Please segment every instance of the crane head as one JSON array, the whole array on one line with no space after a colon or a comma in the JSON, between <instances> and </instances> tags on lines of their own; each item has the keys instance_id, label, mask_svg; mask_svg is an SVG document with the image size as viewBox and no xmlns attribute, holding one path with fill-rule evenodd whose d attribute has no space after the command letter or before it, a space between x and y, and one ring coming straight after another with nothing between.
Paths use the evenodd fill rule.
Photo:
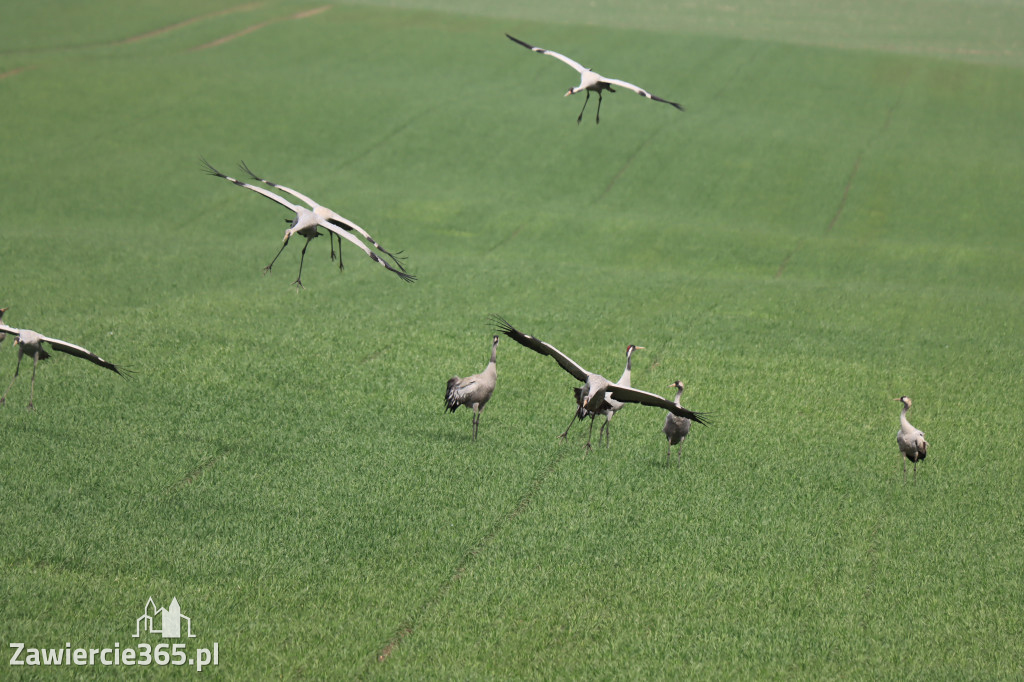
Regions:
<instances>
[{"instance_id":1,"label":"crane head","mask_svg":"<svg viewBox=\"0 0 1024 682\"><path fill-rule=\"evenodd\" d=\"M685 387L683 382L679 380L678 380L668 385L670 386L668 387L672 387L677 389L678 390L682 391Z\"/></svg>"},{"instance_id":2,"label":"crane head","mask_svg":"<svg viewBox=\"0 0 1024 682\"><path fill-rule=\"evenodd\" d=\"M894 401L903 403L907 408L911 407L912 403L911 399L907 396L901 396L900 398L894 399Z\"/></svg>"}]
</instances>

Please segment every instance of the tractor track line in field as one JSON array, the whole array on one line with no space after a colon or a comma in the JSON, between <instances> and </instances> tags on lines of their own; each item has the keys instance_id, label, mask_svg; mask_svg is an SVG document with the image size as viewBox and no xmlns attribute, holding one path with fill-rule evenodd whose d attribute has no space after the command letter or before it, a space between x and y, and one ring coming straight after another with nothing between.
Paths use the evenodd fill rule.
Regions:
<instances>
[{"instance_id":1,"label":"tractor track line in field","mask_svg":"<svg viewBox=\"0 0 1024 682\"><path fill-rule=\"evenodd\" d=\"M644 139L628 157L619 169L613 176L598 196L596 201L601 201L612 189L644 147L660 132L669 124L665 123L653 131L651 135ZM725 78L721 86L706 102L715 101L739 74L753 63L761 53L760 49L754 51L746 61L735 68L729 76ZM703 62L693 67L699 69L703 66Z\"/></svg>"},{"instance_id":2,"label":"tractor track line in field","mask_svg":"<svg viewBox=\"0 0 1024 682\"><path fill-rule=\"evenodd\" d=\"M869 634L870 625L867 618L867 614L871 613L871 606L875 595L874 588L878 572L878 557L880 550L880 537L882 518L880 515L873 524L868 552L866 557L868 576L862 596L864 603L864 608L860 624L866 641Z\"/></svg>"},{"instance_id":3,"label":"tractor track line in field","mask_svg":"<svg viewBox=\"0 0 1024 682\"><path fill-rule=\"evenodd\" d=\"M109 45L123 45L143 41L187 26L204 20L235 13L250 11L264 4L260 2L254 2L217 11L197 16L154 30L111 43Z\"/></svg>"},{"instance_id":4,"label":"tractor track line in field","mask_svg":"<svg viewBox=\"0 0 1024 682\"><path fill-rule=\"evenodd\" d=\"M189 472L179 481L178 485L183 486L190 485L199 479L205 471L216 465L218 456L209 456L201 461L194 469Z\"/></svg>"},{"instance_id":5,"label":"tractor track line in field","mask_svg":"<svg viewBox=\"0 0 1024 682\"><path fill-rule=\"evenodd\" d=\"M0 73L0 81L17 75L33 67L20 67L4 72Z\"/></svg>"},{"instance_id":6,"label":"tractor track line in field","mask_svg":"<svg viewBox=\"0 0 1024 682\"><path fill-rule=\"evenodd\" d=\"M337 168L343 168L354 164L362 160L389 142L407 129L419 118L430 109L418 112L418 113L372 142L365 148L350 158L341 163Z\"/></svg>"},{"instance_id":7,"label":"tractor track line in field","mask_svg":"<svg viewBox=\"0 0 1024 682\"><path fill-rule=\"evenodd\" d=\"M514 230L498 241L494 243L487 249L483 253L483 255L489 255L520 234L522 227L519 227Z\"/></svg>"},{"instance_id":8,"label":"tractor track line in field","mask_svg":"<svg viewBox=\"0 0 1024 682\"><path fill-rule=\"evenodd\" d=\"M303 19L320 14L330 9L330 5L325 5L320 7L285 16L275 18L250 26L235 33L227 35L205 44L194 47L189 51L200 51L220 46L227 43L255 32L261 29L274 24L289 20L296 20Z\"/></svg>"},{"instance_id":9,"label":"tractor track line in field","mask_svg":"<svg viewBox=\"0 0 1024 682\"><path fill-rule=\"evenodd\" d=\"M837 206L825 230L826 235L831 234L842 216L848 201L850 191L858 174L863 159L878 139L886 133L890 125L894 112L898 109L903 97L903 91L901 91L899 97L888 109L884 122L880 127L865 143L858 154L849 173ZM791 259L803 244L802 239L792 250L788 252L780 264L775 276L776 279L780 278L787 268Z\"/></svg>"},{"instance_id":10,"label":"tractor track line in field","mask_svg":"<svg viewBox=\"0 0 1024 682\"><path fill-rule=\"evenodd\" d=\"M662 125L654 130L648 137L644 139L626 159L622 165L607 184L597 199L598 202L603 199L611 190L643 148L666 126Z\"/></svg>"},{"instance_id":11,"label":"tractor track line in field","mask_svg":"<svg viewBox=\"0 0 1024 682\"><path fill-rule=\"evenodd\" d=\"M510 524L528 510L537 494L560 463L569 448L559 447L557 453L532 479L511 510L503 514L460 557L455 567L449 575L439 586L415 611L413 616L397 629L386 645L379 650L373 661L379 663L385 662L407 637L414 633L419 623L455 588L466 573L474 560L491 546L496 537Z\"/></svg>"},{"instance_id":12,"label":"tractor track line in field","mask_svg":"<svg viewBox=\"0 0 1024 682\"><path fill-rule=\"evenodd\" d=\"M51 52L120 46L132 44L153 38L205 20L240 12L250 11L259 7L265 3L262 2L254 2L195 16L157 29L140 34L117 40L91 43L56 45L25 49L0 50L0 54L33 53ZM17 72L25 69L15 70Z\"/></svg>"}]
</instances>

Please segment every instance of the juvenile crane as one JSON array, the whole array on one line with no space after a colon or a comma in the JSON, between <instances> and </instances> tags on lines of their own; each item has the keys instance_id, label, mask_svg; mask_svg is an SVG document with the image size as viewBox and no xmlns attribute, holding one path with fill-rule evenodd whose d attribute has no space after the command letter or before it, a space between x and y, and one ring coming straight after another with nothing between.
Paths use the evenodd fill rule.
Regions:
<instances>
[{"instance_id":1,"label":"juvenile crane","mask_svg":"<svg viewBox=\"0 0 1024 682\"><path fill-rule=\"evenodd\" d=\"M252 179L289 194L306 203L318 217L348 232L356 231L379 251L387 255L402 272L407 271L398 256L402 253L395 254L385 249L364 229L330 209L317 203L305 195L295 190L260 177L253 173L243 161L239 166ZM343 268L340 251L341 247L341 239L339 235L338 240L339 254L339 267ZM334 257L333 244L334 233L330 231L332 261Z\"/></svg>"},{"instance_id":2,"label":"juvenile crane","mask_svg":"<svg viewBox=\"0 0 1024 682\"><path fill-rule=\"evenodd\" d=\"M707 424L706 415L688 410L656 394L613 383L600 375L590 372L553 346L516 329L501 317L493 316L498 331L508 336L520 344L542 355L550 356L568 373L583 384L580 405L585 409L596 413L607 396L624 403L636 403L664 409L702 424Z\"/></svg>"},{"instance_id":3,"label":"juvenile crane","mask_svg":"<svg viewBox=\"0 0 1024 682\"><path fill-rule=\"evenodd\" d=\"M490 360L484 370L480 373L463 378L455 376L448 380L445 398L446 410L454 413L461 404L473 409L472 425L474 442L477 438L480 414L491 397L496 385L496 354L499 338L496 334L493 338Z\"/></svg>"},{"instance_id":4,"label":"juvenile crane","mask_svg":"<svg viewBox=\"0 0 1024 682\"><path fill-rule=\"evenodd\" d=\"M906 481L907 473L906 460L912 461L914 465L914 477L916 481L916 474L917 462L926 458L928 445L924 433L911 425L907 419L906 415L912 404L911 398L903 396L894 401L901 402L903 406L900 417L900 428L897 434L897 443L904 458L903 465L904 480Z\"/></svg>"},{"instance_id":5,"label":"juvenile crane","mask_svg":"<svg viewBox=\"0 0 1024 682\"><path fill-rule=\"evenodd\" d=\"M293 284L302 289L301 274L305 253L310 241L320 235L318 228L322 227L339 238L343 237L358 247L375 262L408 282L413 282L417 278L401 270L395 269L382 258L373 252L355 236L322 218L312 210L294 204L268 190L248 184L226 175L217 170L203 159L205 172L227 180L237 185L251 190L273 201L296 214L285 233L282 246L269 265L264 268L264 273L269 272L293 235L297 234L307 239L301 253L299 275Z\"/></svg>"},{"instance_id":6,"label":"juvenile crane","mask_svg":"<svg viewBox=\"0 0 1024 682\"><path fill-rule=\"evenodd\" d=\"M586 90L586 98L577 121L579 125L591 92L597 92L599 99L596 120L598 124L603 91L615 92L611 86L620 86L646 98L671 105L681 111L685 110L680 104L660 98L633 84L622 80L607 78L569 58L559 53L531 45L506 33L507 37L514 42L535 52L553 57L565 63L577 71L580 75L580 84L568 90L565 94L566 97Z\"/></svg>"},{"instance_id":7,"label":"juvenile crane","mask_svg":"<svg viewBox=\"0 0 1024 682\"><path fill-rule=\"evenodd\" d=\"M52 350L58 351L85 359L95 364L110 370L125 378L129 378L131 372L125 368L104 360L97 355L80 346L42 335L32 330L14 328L0 323L0 339L5 338L7 333L15 336L14 343L18 349L16 370L12 379L0 400L0 405L5 404L7 394L19 375L21 362L24 355L30 355L33 359L33 368L28 409L34 409L34 385L37 366L40 360L45 360L52 356L44 349L43 344L48 344Z\"/></svg>"},{"instance_id":8,"label":"juvenile crane","mask_svg":"<svg viewBox=\"0 0 1024 682\"><path fill-rule=\"evenodd\" d=\"M590 432L588 436L588 446L592 435L593 421L598 414L604 415L606 420L599 429L599 446L603 435L605 439L606 445L610 447L610 422L615 413L621 409L625 403L616 400L607 396L600 406L597 412L591 412L583 408L580 404L582 396L582 387L573 388L576 401L578 406L574 420L582 420L588 416L591 420ZM633 352L645 348L630 344L627 348L627 354L626 367L622 375L616 383L621 386L631 387L631 360ZM560 437L564 439L573 422Z\"/></svg>"},{"instance_id":9,"label":"juvenile crane","mask_svg":"<svg viewBox=\"0 0 1024 682\"><path fill-rule=\"evenodd\" d=\"M669 412L666 415L663 431L667 437L668 443L666 466L670 465L671 457L671 449L673 445L679 444L677 451L677 459L681 459L681 447L691 428L691 420ZM684 385L682 381L676 381L668 386L678 389L674 400L675 405L680 405L681 396L684 390Z\"/></svg>"}]
</instances>

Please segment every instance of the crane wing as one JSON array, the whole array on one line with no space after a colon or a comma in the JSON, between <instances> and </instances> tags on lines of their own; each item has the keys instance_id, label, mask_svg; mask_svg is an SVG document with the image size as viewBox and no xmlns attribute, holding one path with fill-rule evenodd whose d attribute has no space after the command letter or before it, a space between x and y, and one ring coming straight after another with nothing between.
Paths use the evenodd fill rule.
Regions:
<instances>
[{"instance_id":1,"label":"crane wing","mask_svg":"<svg viewBox=\"0 0 1024 682\"><path fill-rule=\"evenodd\" d=\"M16 328L10 327L4 324L0 323L0 333L11 334L15 336L19 335L21 330Z\"/></svg>"},{"instance_id":2,"label":"crane wing","mask_svg":"<svg viewBox=\"0 0 1024 682\"><path fill-rule=\"evenodd\" d=\"M505 35L512 41L529 49L535 52L553 57L565 63L581 73L590 70L566 56L556 52L531 45L512 36L506 33Z\"/></svg>"},{"instance_id":3,"label":"crane wing","mask_svg":"<svg viewBox=\"0 0 1024 682\"><path fill-rule=\"evenodd\" d=\"M585 382L591 373L553 346L536 338L521 332L510 325L504 318L495 315L491 317L496 324L496 329L518 343L540 354L553 357L561 367L579 381Z\"/></svg>"},{"instance_id":4,"label":"crane wing","mask_svg":"<svg viewBox=\"0 0 1024 682\"><path fill-rule=\"evenodd\" d=\"M335 212L331 210L332 216L326 219L331 223L347 231L356 231L366 239L378 250L390 257L394 263L403 272L407 271L401 261L403 258L398 257L403 252L393 253L385 249L365 230L353 222L341 216Z\"/></svg>"},{"instance_id":5,"label":"crane wing","mask_svg":"<svg viewBox=\"0 0 1024 682\"><path fill-rule=\"evenodd\" d=\"M40 335L42 340L50 345L52 349L61 352L88 360L95 364L113 371L124 378L129 378L132 372L123 367L114 364L101 358L97 355L86 349L80 346L56 339Z\"/></svg>"},{"instance_id":6,"label":"crane wing","mask_svg":"<svg viewBox=\"0 0 1024 682\"><path fill-rule=\"evenodd\" d=\"M298 213L298 207L279 196L268 190L248 184L226 175L217 170L204 159L201 159L205 167L204 171L210 174L227 180L239 186L247 188L285 207L294 212Z\"/></svg>"},{"instance_id":7,"label":"crane wing","mask_svg":"<svg viewBox=\"0 0 1024 682\"><path fill-rule=\"evenodd\" d=\"M311 209L316 209L319 205L307 196L297 191L262 178L253 173L243 160L239 165L242 170L252 179L289 194L306 203Z\"/></svg>"},{"instance_id":8,"label":"crane wing","mask_svg":"<svg viewBox=\"0 0 1024 682\"><path fill-rule=\"evenodd\" d=\"M358 247L369 257L375 262L389 271L394 273L407 282L415 282L416 277L407 273L403 270L396 269L391 266L379 256L373 252L357 238L331 222L318 217L318 224L340 238L344 238Z\"/></svg>"},{"instance_id":9,"label":"crane wing","mask_svg":"<svg viewBox=\"0 0 1024 682\"><path fill-rule=\"evenodd\" d=\"M601 78L604 82L622 87L630 90L644 97L652 100L669 104L681 111L685 110L680 104L658 97L635 85L622 80L609 78Z\"/></svg>"},{"instance_id":10,"label":"crane wing","mask_svg":"<svg viewBox=\"0 0 1024 682\"><path fill-rule=\"evenodd\" d=\"M699 423L707 425L707 415L690 411L677 405L672 401L656 394L629 387L622 386L617 384L608 384L607 393L620 402L638 403L661 408L669 411L676 415L688 418Z\"/></svg>"}]
</instances>

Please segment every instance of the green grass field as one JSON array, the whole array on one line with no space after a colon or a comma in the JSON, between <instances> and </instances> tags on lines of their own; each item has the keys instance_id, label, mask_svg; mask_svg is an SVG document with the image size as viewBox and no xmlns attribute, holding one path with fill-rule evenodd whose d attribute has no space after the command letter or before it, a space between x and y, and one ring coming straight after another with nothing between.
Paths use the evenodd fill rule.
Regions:
<instances>
[{"instance_id":1,"label":"green grass field","mask_svg":"<svg viewBox=\"0 0 1024 682\"><path fill-rule=\"evenodd\" d=\"M219 664L203 672L235 678L408 679L1018 679L1024 675L1024 463L1019 438L1024 397L1024 163L1024 4L943 0L635 3L532 0L508 6L471 0L437 2L13 0L0 20L0 306L11 306L3 321L81 344L138 372L133 382L64 355L39 366L35 411L27 411L30 363L0 409L0 646L96 648L171 641L131 637L148 597L164 607L176 596L197 633L188 648L219 646ZM495 313L615 379L628 343L647 346L634 357L633 385L665 394L682 378L685 406L713 413L714 425L694 428L679 463L664 467L663 411L629 405L615 418L611 446L584 453L584 426L556 441L572 413L571 376L507 338L498 349L498 387L472 443L469 412L443 413L445 380L484 368ZM260 276L285 231L285 210L201 171L200 156L233 175L237 161L328 204L407 256L418 283L406 285L348 246L340 275L323 238L309 244L301 293L292 288L301 247L291 244L268 276ZM563 64L513 45L506 32L683 103L686 113L619 91L575 124L583 96L561 97L579 78ZM914 398L911 421L929 435L929 457L906 485L895 440L901 394ZM144 667L16 667L3 660L0 677L141 675ZM9 338L0 351L0 380L5 388L17 360Z\"/></svg>"}]
</instances>

